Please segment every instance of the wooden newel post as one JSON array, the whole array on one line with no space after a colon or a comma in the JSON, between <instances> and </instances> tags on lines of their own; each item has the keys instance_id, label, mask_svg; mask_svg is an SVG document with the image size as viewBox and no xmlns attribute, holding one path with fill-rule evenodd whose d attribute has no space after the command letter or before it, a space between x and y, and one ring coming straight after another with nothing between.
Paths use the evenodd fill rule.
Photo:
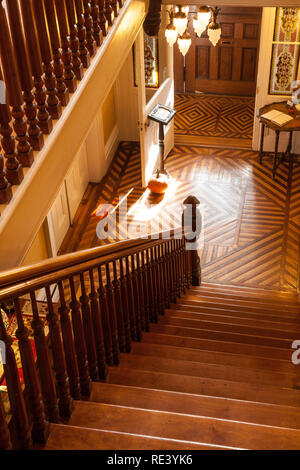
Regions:
<instances>
[{"instance_id":1,"label":"wooden newel post","mask_svg":"<svg viewBox=\"0 0 300 470\"><path fill-rule=\"evenodd\" d=\"M200 201L194 196L189 196L183 201L184 208L182 216L182 224L184 232L184 236L186 240L186 250L191 254L186 258L189 260L187 270L188 268L188 277L191 282L192 286L200 286L201 282L201 271L200 258L198 254L197 246L197 242L200 236L201 231L202 219L200 211L197 207L200 205Z\"/></svg>"}]
</instances>

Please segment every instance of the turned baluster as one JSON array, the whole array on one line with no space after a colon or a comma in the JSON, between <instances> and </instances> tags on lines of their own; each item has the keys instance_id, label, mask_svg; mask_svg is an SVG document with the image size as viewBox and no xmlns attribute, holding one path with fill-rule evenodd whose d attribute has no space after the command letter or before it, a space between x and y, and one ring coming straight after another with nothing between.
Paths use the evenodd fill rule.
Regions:
<instances>
[{"instance_id":1,"label":"turned baluster","mask_svg":"<svg viewBox=\"0 0 300 470\"><path fill-rule=\"evenodd\" d=\"M38 125L44 134L49 134L53 127L52 119L47 109L47 98L46 89L44 85L42 61L40 47L32 6L32 2L27 0L20 0L24 29L28 52L29 60L30 60L33 77L34 86L35 86L34 94L38 107L37 120L38 118Z\"/></svg>"},{"instance_id":2,"label":"turned baluster","mask_svg":"<svg viewBox=\"0 0 300 470\"><path fill-rule=\"evenodd\" d=\"M86 37L87 47L91 58L95 55L96 51L96 42L94 36L93 23L91 4L89 0L83 0L84 12L84 22L86 30Z\"/></svg>"},{"instance_id":3,"label":"turned baluster","mask_svg":"<svg viewBox=\"0 0 300 470\"><path fill-rule=\"evenodd\" d=\"M91 305L92 318L94 327L96 348L99 374L100 379L105 379L107 375L107 368L105 360L105 351L104 342L103 327L101 315L98 302L98 298L97 293L95 287L94 273L93 269L89 269L90 287L90 294L89 294Z\"/></svg>"},{"instance_id":4,"label":"turned baluster","mask_svg":"<svg viewBox=\"0 0 300 470\"><path fill-rule=\"evenodd\" d=\"M111 1L109 0L105 0L105 8L104 10L106 18L108 22L108 26L112 26L114 21L114 14L113 10L111 6Z\"/></svg>"},{"instance_id":5,"label":"turned baluster","mask_svg":"<svg viewBox=\"0 0 300 470\"><path fill-rule=\"evenodd\" d=\"M11 106L11 112L14 119L13 124L14 130L16 135L16 139L18 143L17 148L19 162L24 161L30 161L32 150L31 146L28 141L27 126L25 119L24 121L23 98L15 58L15 54L13 50L6 13L3 7L2 0L0 2L0 54L2 66L2 70L7 90L7 104ZM12 164L12 172L7 172L7 178L10 183L19 185L22 179L21 170L18 174L18 165L14 155L9 163ZM13 151L8 153L14 153Z\"/></svg>"},{"instance_id":6,"label":"turned baluster","mask_svg":"<svg viewBox=\"0 0 300 470\"><path fill-rule=\"evenodd\" d=\"M69 30L67 18L66 13L66 8L64 0L54 0L56 8L57 19L60 32L61 43L62 51L62 60L64 65L65 73L64 75L65 81L70 93L74 93L77 87L77 80L75 75L73 71L72 52L70 46Z\"/></svg>"},{"instance_id":7,"label":"turned baluster","mask_svg":"<svg viewBox=\"0 0 300 470\"><path fill-rule=\"evenodd\" d=\"M31 447L31 438L30 429L22 388L20 382L19 373L14 352L12 348L13 339L7 334L1 313L0 314L0 340L5 344L5 362L3 365L6 382L12 415L12 425L14 448L17 449L27 449Z\"/></svg>"},{"instance_id":8,"label":"turned baluster","mask_svg":"<svg viewBox=\"0 0 300 470\"><path fill-rule=\"evenodd\" d=\"M158 316L161 312L161 308L160 289L159 280L158 265L156 257L156 247L154 246L151 250L152 273L153 277L153 282L155 293L155 300L156 316L158 320Z\"/></svg>"},{"instance_id":9,"label":"turned baluster","mask_svg":"<svg viewBox=\"0 0 300 470\"><path fill-rule=\"evenodd\" d=\"M1 396L0 394L0 450L11 450L12 446L10 438L10 435L8 427L6 420L5 412Z\"/></svg>"},{"instance_id":10,"label":"turned baluster","mask_svg":"<svg viewBox=\"0 0 300 470\"><path fill-rule=\"evenodd\" d=\"M23 98L25 102L25 107L24 107L29 127L28 128L28 141L34 150L41 150L44 144L43 135L37 123L37 106L33 103L34 97L32 90L33 88L33 84L31 66L29 61L28 52L25 41L19 8L17 0L12 0L7 3L7 5L11 34L13 43L15 56L19 74L21 88L23 92ZM30 167L34 160L32 151L28 151L24 156L24 158L20 155L19 159L23 166ZM24 131L26 134L26 130L24 127Z\"/></svg>"},{"instance_id":11,"label":"turned baluster","mask_svg":"<svg viewBox=\"0 0 300 470\"><path fill-rule=\"evenodd\" d=\"M123 0L118 0L119 8L122 8L123 6Z\"/></svg>"},{"instance_id":12,"label":"turned baluster","mask_svg":"<svg viewBox=\"0 0 300 470\"><path fill-rule=\"evenodd\" d=\"M54 311L51 294L49 286L45 286L47 299L48 311L47 319L49 326L49 333L54 366L57 388L59 412L60 416L69 417L71 416L73 406L72 403L72 399L70 395L70 389L64 350L61 337L61 333L58 315Z\"/></svg>"},{"instance_id":13,"label":"turned baluster","mask_svg":"<svg viewBox=\"0 0 300 470\"><path fill-rule=\"evenodd\" d=\"M58 406L56 392L52 370L50 362L48 348L44 330L44 322L40 319L38 309L37 303L34 291L30 292L31 304L33 315L33 320L31 324L34 334L35 347L37 356L37 364L41 385L42 393L44 401L46 415L49 421L54 422L58 422Z\"/></svg>"},{"instance_id":14,"label":"turned baluster","mask_svg":"<svg viewBox=\"0 0 300 470\"><path fill-rule=\"evenodd\" d=\"M105 265L106 277L106 291L108 310L109 314L109 318L111 326L112 342L113 352L114 364L118 366L120 359L120 354L118 334L118 328L116 316L116 309L114 292L113 287L111 283L110 271L110 267L109 263Z\"/></svg>"},{"instance_id":15,"label":"turned baluster","mask_svg":"<svg viewBox=\"0 0 300 470\"><path fill-rule=\"evenodd\" d=\"M77 27L79 43L79 52L81 61L84 67L84 68L88 68L90 64L90 55L89 51L87 47L87 33L85 25L85 19L83 13L83 11L82 0L75 0L76 13L77 19Z\"/></svg>"},{"instance_id":16,"label":"turned baluster","mask_svg":"<svg viewBox=\"0 0 300 470\"><path fill-rule=\"evenodd\" d=\"M141 254L141 272L143 287L144 309L145 315L144 313L145 323L145 331L149 332L150 324L150 313L149 296L149 292L148 275L147 266L145 262L145 258L146 254L144 251Z\"/></svg>"},{"instance_id":17,"label":"turned baluster","mask_svg":"<svg viewBox=\"0 0 300 470\"><path fill-rule=\"evenodd\" d=\"M125 279L126 281L128 297L129 312L130 316L131 338L134 341L138 341L140 340L140 336L137 327L135 308L135 301L132 281L132 277L130 271L129 262L129 258L127 257L125 258L126 274Z\"/></svg>"},{"instance_id":18,"label":"turned baluster","mask_svg":"<svg viewBox=\"0 0 300 470\"><path fill-rule=\"evenodd\" d=\"M8 181L11 185L17 185L21 183L24 177L23 170L21 165L18 160L15 147L16 147L15 138L12 136L13 130L10 124L11 119L11 115L10 110L7 104L0 104L0 123L1 143L4 151L4 155L6 159L6 164L5 168L6 172L6 177ZM8 194L12 194L11 192L11 188L8 188ZM2 75L0 70L0 79L2 79ZM0 33L1 36L1 30Z\"/></svg>"},{"instance_id":19,"label":"turned baluster","mask_svg":"<svg viewBox=\"0 0 300 470\"><path fill-rule=\"evenodd\" d=\"M102 32L100 25L100 21L99 8L97 0L91 0L91 12L93 23L93 32L94 38L98 47L102 44L103 41Z\"/></svg>"},{"instance_id":20,"label":"turned baluster","mask_svg":"<svg viewBox=\"0 0 300 470\"><path fill-rule=\"evenodd\" d=\"M170 308L168 294L169 293L168 286L168 281L167 262L167 258L165 248L166 250L166 244L164 243L160 246L161 260L161 268L163 280L163 288L164 296L163 298L164 302L164 306L166 308Z\"/></svg>"},{"instance_id":21,"label":"turned baluster","mask_svg":"<svg viewBox=\"0 0 300 470\"><path fill-rule=\"evenodd\" d=\"M170 243L170 247L171 265L172 287L172 303L177 303L177 298L176 281L177 283L176 274L176 264L174 246L174 239L172 239Z\"/></svg>"},{"instance_id":22,"label":"turned baluster","mask_svg":"<svg viewBox=\"0 0 300 470\"><path fill-rule=\"evenodd\" d=\"M34 358L28 330L25 326L22 315L19 299L14 299L14 309L17 321L18 328L16 332L21 357L24 380L30 408L33 425L32 426L32 438L34 442L45 443L49 435L49 422L45 419L44 407Z\"/></svg>"},{"instance_id":23,"label":"turned baluster","mask_svg":"<svg viewBox=\"0 0 300 470\"><path fill-rule=\"evenodd\" d=\"M124 322L125 338L126 352L130 353L131 349L131 334L130 315L128 297L127 286L127 282L124 273L123 258L120 258L119 262L120 272L120 279L121 299L123 308ZM133 324L132 332L134 337L136 335L135 326Z\"/></svg>"},{"instance_id":24,"label":"turned baluster","mask_svg":"<svg viewBox=\"0 0 300 470\"><path fill-rule=\"evenodd\" d=\"M166 304L166 288L165 284L166 280L164 270L164 262L162 250L162 244L161 244L157 246L158 263L159 273L160 282L161 302L161 314L164 314L164 312Z\"/></svg>"},{"instance_id":25,"label":"turned baluster","mask_svg":"<svg viewBox=\"0 0 300 470\"><path fill-rule=\"evenodd\" d=\"M57 90L57 94L62 106L66 106L69 102L69 90L66 85L64 65L62 59L62 55L60 39L57 22L55 9L54 0L45 0L44 3L46 14L49 31L50 40L52 49L53 57L53 69L56 79Z\"/></svg>"},{"instance_id":26,"label":"turned baluster","mask_svg":"<svg viewBox=\"0 0 300 470\"><path fill-rule=\"evenodd\" d=\"M81 294L80 299L82 315L82 319L85 335L86 341L89 370L90 376L93 381L99 381L99 375L97 361L96 343L95 342L94 327L91 313L89 296L87 295L86 290L85 282L83 273L80 273Z\"/></svg>"},{"instance_id":27,"label":"turned baluster","mask_svg":"<svg viewBox=\"0 0 300 470\"><path fill-rule=\"evenodd\" d=\"M152 299L152 321L156 323L158 322L159 307L158 302L158 294L157 287L156 270L154 256L154 248L150 248L150 269L152 285L152 291L153 295Z\"/></svg>"},{"instance_id":28,"label":"turned baluster","mask_svg":"<svg viewBox=\"0 0 300 470\"><path fill-rule=\"evenodd\" d=\"M165 263L166 283L166 294L167 302L166 306L169 310L170 307L171 301L171 286L170 267L170 259L168 247L169 247L169 243L167 240L164 245L164 255Z\"/></svg>"},{"instance_id":29,"label":"turned baluster","mask_svg":"<svg viewBox=\"0 0 300 470\"><path fill-rule=\"evenodd\" d=\"M0 204L5 204L9 203L12 197L12 191L11 186L6 177L6 173L4 169L4 158L2 154L0 154ZM0 133L1 131L1 118L0 120Z\"/></svg>"},{"instance_id":30,"label":"turned baluster","mask_svg":"<svg viewBox=\"0 0 300 470\"><path fill-rule=\"evenodd\" d=\"M109 312L108 308L106 292L103 285L102 272L101 267L98 267L98 276L99 286L98 291L100 311L102 316L102 321L105 347L106 359L108 365L114 365L113 351L112 334L109 316Z\"/></svg>"},{"instance_id":31,"label":"turned baluster","mask_svg":"<svg viewBox=\"0 0 300 470\"><path fill-rule=\"evenodd\" d=\"M185 295L186 289L185 268L185 251L184 238L180 239L180 258L181 276L181 293Z\"/></svg>"},{"instance_id":32,"label":"turned baluster","mask_svg":"<svg viewBox=\"0 0 300 470\"><path fill-rule=\"evenodd\" d=\"M159 313L164 316L164 301L165 303L164 294L164 282L162 274L162 269L161 262L162 262L160 254L160 245L156 245L155 249L156 265L157 272L158 286L158 291L159 309Z\"/></svg>"},{"instance_id":33,"label":"turned baluster","mask_svg":"<svg viewBox=\"0 0 300 470\"><path fill-rule=\"evenodd\" d=\"M137 341L141 341L142 335L142 327L141 318L140 303L138 285L137 278L137 274L135 260L135 255L131 255L130 259L131 261L131 275L130 273L133 296L133 302L136 321Z\"/></svg>"},{"instance_id":34,"label":"turned baluster","mask_svg":"<svg viewBox=\"0 0 300 470\"><path fill-rule=\"evenodd\" d=\"M175 244L175 251L176 269L176 294L179 299L181 295L180 285L181 283L180 272L180 267L179 248L179 240L177 239L174 240Z\"/></svg>"},{"instance_id":35,"label":"turned baluster","mask_svg":"<svg viewBox=\"0 0 300 470\"><path fill-rule=\"evenodd\" d=\"M70 46L72 51L73 63L73 70L78 80L82 79L84 74L83 65L79 52L79 44L78 29L76 23L75 9L74 0L65 0L66 2L68 20L69 24L70 34Z\"/></svg>"},{"instance_id":36,"label":"turned baluster","mask_svg":"<svg viewBox=\"0 0 300 470\"><path fill-rule=\"evenodd\" d=\"M157 322L157 320L155 314L156 309L155 308L155 303L154 296L155 296L153 284L152 270L150 254L151 254L151 249L146 249L146 265L147 281L149 297L149 313L150 321L153 322Z\"/></svg>"},{"instance_id":37,"label":"turned baluster","mask_svg":"<svg viewBox=\"0 0 300 470\"><path fill-rule=\"evenodd\" d=\"M120 282L117 275L117 270L116 261L113 261L113 279L112 283L115 301L116 312L117 318L118 327L119 347L121 352L126 352L126 344L125 335L124 318L123 305L121 293L121 289Z\"/></svg>"},{"instance_id":38,"label":"turned baluster","mask_svg":"<svg viewBox=\"0 0 300 470\"><path fill-rule=\"evenodd\" d=\"M144 292L143 275L143 271L141 266L141 262L140 258L142 254L138 252L136 255L136 281L138 293L138 297L137 301L139 302L139 306L141 322L141 327L145 332L145 299Z\"/></svg>"},{"instance_id":39,"label":"turned baluster","mask_svg":"<svg viewBox=\"0 0 300 470\"><path fill-rule=\"evenodd\" d=\"M112 9L114 14L114 18L118 17L119 11L119 7L118 0L110 0L111 6Z\"/></svg>"},{"instance_id":40,"label":"turned baluster","mask_svg":"<svg viewBox=\"0 0 300 470\"><path fill-rule=\"evenodd\" d=\"M43 0L33 0L33 9L35 14L36 24L40 46L42 59L44 66L45 80L45 84L47 91L48 98L47 101L47 108L53 120L54 119L60 119L62 112L62 108L61 103L58 97L57 82L54 73L52 53L50 44Z\"/></svg>"},{"instance_id":41,"label":"turned baluster","mask_svg":"<svg viewBox=\"0 0 300 470\"><path fill-rule=\"evenodd\" d=\"M99 9L99 18L100 26L104 37L105 36L106 36L108 32L108 21L105 15L104 8L104 1L106 0L96 0L98 1Z\"/></svg>"},{"instance_id":42,"label":"turned baluster","mask_svg":"<svg viewBox=\"0 0 300 470\"><path fill-rule=\"evenodd\" d=\"M71 300L70 304L75 347L77 358L79 373L81 394L84 396L89 397L91 392L91 382L88 365L86 344L84 334L83 324L80 309L80 304L77 299L74 278L73 276L69 278L69 283L71 291Z\"/></svg>"},{"instance_id":43,"label":"turned baluster","mask_svg":"<svg viewBox=\"0 0 300 470\"><path fill-rule=\"evenodd\" d=\"M71 393L71 396L75 399L80 399L80 392L79 375L77 359L75 349L74 339L72 329L70 317L70 311L66 304L63 282L59 280L58 284L60 300L60 306L58 310L60 317L60 321L63 340L66 361Z\"/></svg>"},{"instance_id":44,"label":"turned baluster","mask_svg":"<svg viewBox=\"0 0 300 470\"><path fill-rule=\"evenodd\" d=\"M182 215L182 225L185 235L187 239L187 249L189 253L191 276L191 284L194 286L199 286L201 283L201 267L200 258L198 254L197 245L198 240L200 236L202 227L202 218L201 213L198 207L200 205L200 201L194 196L189 196L183 201L184 209Z\"/></svg>"}]
</instances>

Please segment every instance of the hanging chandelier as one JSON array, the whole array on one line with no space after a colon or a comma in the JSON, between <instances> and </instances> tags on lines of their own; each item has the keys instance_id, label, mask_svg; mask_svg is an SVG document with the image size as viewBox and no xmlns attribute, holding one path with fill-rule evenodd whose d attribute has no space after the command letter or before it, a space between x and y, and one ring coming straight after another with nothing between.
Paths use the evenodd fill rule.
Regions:
<instances>
[{"instance_id":1,"label":"hanging chandelier","mask_svg":"<svg viewBox=\"0 0 300 470\"><path fill-rule=\"evenodd\" d=\"M189 13L189 6L176 6L169 11L168 11L170 18L170 22L167 26L165 32L165 36L171 48L175 43L177 41L180 52L185 56L191 45L191 36L188 31ZM209 38L213 46L216 46L221 37L221 26L217 21L217 17L220 11L219 7L200 6L197 11L193 19L193 28L198 37L202 35L206 29Z\"/></svg>"}]
</instances>

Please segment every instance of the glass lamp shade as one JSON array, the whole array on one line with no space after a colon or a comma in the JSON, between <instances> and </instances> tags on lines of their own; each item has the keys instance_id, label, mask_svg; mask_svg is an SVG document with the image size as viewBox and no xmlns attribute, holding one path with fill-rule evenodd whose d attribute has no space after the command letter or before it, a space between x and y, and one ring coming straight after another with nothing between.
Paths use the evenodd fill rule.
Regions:
<instances>
[{"instance_id":1,"label":"glass lamp shade","mask_svg":"<svg viewBox=\"0 0 300 470\"><path fill-rule=\"evenodd\" d=\"M173 23L174 21L174 25L179 35L183 35L187 27L188 19L186 15L182 11L178 11L180 12L175 13Z\"/></svg>"},{"instance_id":2,"label":"glass lamp shade","mask_svg":"<svg viewBox=\"0 0 300 470\"><path fill-rule=\"evenodd\" d=\"M222 33L221 27L219 23L210 23L208 27L208 35L210 40L214 47L215 46L216 46L219 41L221 37L221 33Z\"/></svg>"},{"instance_id":3,"label":"glass lamp shade","mask_svg":"<svg viewBox=\"0 0 300 470\"><path fill-rule=\"evenodd\" d=\"M168 43L171 48L175 43L178 35L177 31L175 27L171 22L166 28L165 32L165 36Z\"/></svg>"},{"instance_id":4,"label":"glass lamp shade","mask_svg":"<svg viewBox=\"0 0 300 470\"><path fill-rule=\"evenodd\" d=\"M197 35L200 37L207 27L209 23L211 17L211 13L209 7L203 6L201 7L200 7L198 12L195 18L193 23L194 29Z\"/></svg>"},{"instance_id":5,"label":"glass lamp shade","mask_svg":"<svg viewBox=\"0 0 300 470\"><path fill-rule=\"evenodd\" d=\"M191 45L191 37L190 35L186 30L183 34L178 37L178 43L179 49L183 56L185 56L189 49Z\"/></svg>"}]
</instances>

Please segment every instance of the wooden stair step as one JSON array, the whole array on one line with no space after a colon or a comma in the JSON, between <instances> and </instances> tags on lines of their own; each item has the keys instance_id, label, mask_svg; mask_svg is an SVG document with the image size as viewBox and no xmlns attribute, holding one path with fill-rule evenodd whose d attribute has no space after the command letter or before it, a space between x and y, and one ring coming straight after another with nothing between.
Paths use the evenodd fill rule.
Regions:
<instances>
[{"instance_id":1,"label":"wooden stair step","mask_svg":"<svg viewBox=\"0 0 300 470\"><path fill-rule=\"evenodd\" d=\"M75 409L69 423L71 426L75 426L92 429L106 430L159 438L180 440L189 443L209 444L246 449L284 449L295 450L300 448L300 431L292 429L273 427L213 418L176 413L164 412L87 402L82 401L76 403Z\"/></svg>"},{"instance_id":2,"label":"wooden stair step","mask_svg":"<svg viewBox=\"0 0 300 470\"><path fill-rule=\"evenodd\" d=\"M193 328L207 329L209 330L229 332L248 335L289 340L292 343L298 330L300 334L299 328L295 331L289 331L286 329L273 329L271 324L269 324L269 329L267 326L263 327L254 322L250 323L250 325L236 324L227 317L227 321L215 321L202 318L201 314L198 314L186 312L173 312L167 311L165 316L160 318L160 324L165 324L180 325Z\"/></svg>"},{"instance_id":3,"label":"wooden stair step","mask_svg":"<svg viewBox=\"0 0 300 470\"><path fill-rule=\"evenodd\" d=\"M45 446L36 446L36 449L51 450L112 450L134 450L138 449L147 450L200 450L225 450L225 446L216 446L208 444L194 443L171 439L157 438L150 436L141 436L124 432L119 432L104 430L100 430L68 425L56 424L51 424L50 431L50 436Z\"/></svg>"},{"instance_id":4,"label":"wooden stair step","mask_svg":"<svg viewBox=\"0 0 300 470\"><path fill-rule=\"evenodd\" d=\"M295 366L290 362L284 361L277 359L238 354L227 353L216 351L201 350L184 347L171 346L166 344L151 343L147 343L143 342L132 342L132 353L142 355L154 355L156 356L187 361L193 361L206 363L221 364L225 366L233 366L252 369L257 369L265 371L272 371L284 373L294 377L295 371Z\"/></svg>"},{"instance_id":5,"label":"wooden stair step","mask_svg":"<svg viewBox=\"0 0 300 470\"><path fill-rule=\"evenodd\" d=\"M212 363L208 363L160 357L153 355L138 355L139 354L122 354L119 368L134 369L157 372L163 372L176 374L181 374L185 376L201 377L204 378L206 377L229 381L249 383L252 384L278 386L289 388L293 388L295 384L295 377L287 374L270 371L254 369L247 369L239 367Z\"/></svg>"},{"instance_id":6,"label":"wooden stair step","mask_svg":"<svg viewBox=\"0 0 300 470\"><path fill-rule=\"evenodd\" d=\"M153 328L156 325L151 325L151 333L144 333L143 338L143 342L148 343L165 344L173 346L204 350L213 351L252 356L256 356L265 358L278 359L282 361L287 361L290 365L292 352L285 349L282 349L265 346L261 346L249 344L238 343L202 338L189 337L182 335L175 335L170 332L163 332Z\"/></svg>"},{"instance_id":7,"label":"wooden stair step","mask_svg":"<svg viewBox=\"0 0 300 470\"><path fill-rule=\"evenodd\" d=\"M232 285L226 284L201 282L201 286L192 288L202 291L209 291L229 293L235 293L249 295L253 295L256 297L275 297L281 299L285 299L286 298L295 300L299 299L298 294L294 291L286 291L280 290L280 291L268 288L262 288L246 286L238 285Z\"/></svg>"},{"instance_id":8,"label":"wooden stair step","mask_svg":"<svg viewBox=\"0 0 300 470\"><path fill-rule=\"evenodd\" d=\"M244 311L242 309L222 308L221 306L215 307L203 307L196 304L185 303L182 301L177 304L172 304L170 309L172 312L177 311L181 311L199 314L204 315L213 315L221 317L230 317L243 320L248 322L249 325L252 319L255 322L259 321L267 323L265 325L272 324L283 324L285 329L286 328L294 330L295 329L300 328L300 324L299 320L294 316L290 317L281 315L266 313L265 314L261 313Z\"/></svg>"},{"instance_id":9,"label":"wooden stair step","mask_svg":"<svg viewBox=\"0 0 300 470\"><path fill-rule=\"evenodd\" d=\"M173 412L192 415L197 415L266 425L278 427L287 427L293 429L300 429L300 410L294 407L228 399L228 398L211 397L202 395L174 392L144 388L142 390L138 387L111 384L107 383L94 383L91 397L91 401L101 403L162 411Z\"/></svg>"},{"instance_id":10,"label":"wooden stair step","mask_svg":"<svg viewBox=\"0 0 300 470\"><path fill-rule=\"evenodd\" d=\"M269 338L236 333L211 330L203 330L195 328L172 325L162 323L155 324L151 326L151 330L154 332L164 333L173 335L207 339L217 341L221 341L246 344L265 346L281 349L287 349L290 355L292 341L283 339Z\"/></svg>"},{"instance_id":11,"label":"wooden stair step","mask_svg":"<svg viewBox=\"0 0 300 470\"><path fill-rule=\"evenodd\" d=\"M300 312L299 307L293 307L293 308L285 306L282 309L279 305L272 307L265 304L256 304L249 302L239 303L236 301L224 300L220 300L218 303L214 300L209 301L208 299L203 300L195 295L191 295L185 294L182 298L178 300L178 304L190 305L194 305L200 307L209 307L220 308L220 304L223 310L227 309L232 310L241 310L247 312L259 313L275 315L279 314L280 315L295 318L299 317Z\"/></svg>"},{"instance_id":12,"label":"wooden stair step","mask_svg":"<svg viewBox=\"0 0 300 470\"><path fill-rule=\"evenodd\" d=\"M201 297L225 299L244 300L252 302L256 302L270 304L281 304L291 306L299 306L299 298L297 295L291 296L284 296L271 294L267 295L259 295L256 293L242 292L235 289L231 289L231 291L221 291L217 289L207 289L200 287L191 287L188 293L193 294L200 295Z\"/></svg>"},{"instance_id":13,"label":"wooden stair step","mask_svg":"<svg viewBox=\"0 0 300 470\"><path fill-rule=\"evenodd\" d=\"M107 382L120 385L135 386L142 388L151 388L179 392L227 398L246 401L250 401L297 407L300 405L300 390L283 388L264 385L259 385L205 377L200 377L181 375L174 373L148 371L130 368L119 368L121 369L110 368Z\"/></svg>"}]
</instances>

